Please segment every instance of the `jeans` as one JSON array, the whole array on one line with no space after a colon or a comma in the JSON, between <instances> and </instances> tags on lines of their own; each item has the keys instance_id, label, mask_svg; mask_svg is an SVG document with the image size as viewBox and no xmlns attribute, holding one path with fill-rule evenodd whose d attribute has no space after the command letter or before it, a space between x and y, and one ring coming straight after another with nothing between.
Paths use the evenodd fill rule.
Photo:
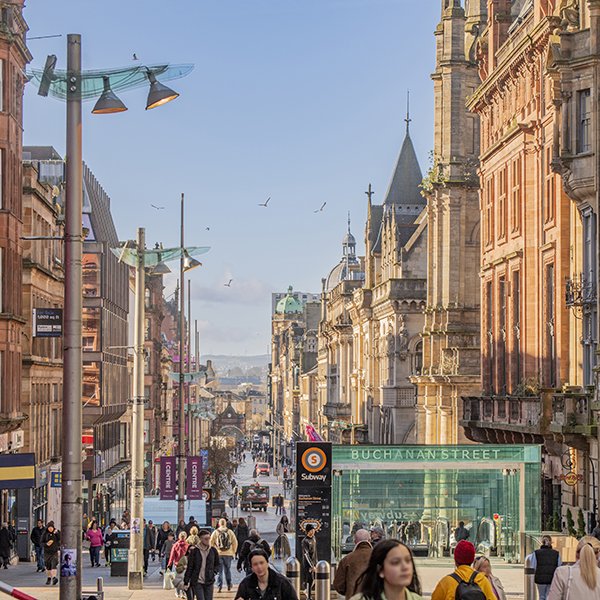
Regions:
<instances>
[{"instance_id":1,"label":"jeans","mask_svg":"<svg viewBox=\"0 0 600 600\"><path fill-rule=\"evenodd\" d=\"M546 600L551 586L551 584L536 584L537 586L539 599L537 600Z\"/></svg>"},{"instance_id":2,"label":"jeans","mask_svg":"<svg viewBox=\"0 0 600 600\"><path fill-rule=\"evenodd\" d=\"M100 551L101 547L100 546L96 546L94 547L90 547L90 554L91 566L98 565L100 564Z\"/></svg>"},{"instance_id":3,"label":"jeans","mask_svg":"<svg viewBox=\"0 0 600 600\"><path fill-rule=\"evenodd\" d=\"M144 573L147 573L148 569L148 565L150 552L150 550L145 548L143 550L143 567Z\"/></svg>"},{"instance_id":4,"label":"jeans","mask_svg":"<svg viewBox=\"0 0 600 600\"><path fill-rule=\"evenodd\" d=\"M212 600L214 588L213 584L203 584L198 582L190 586L187 591L187 596L188 600L208 600Z\"/></svg>"},{"instance_id":5,"label":"jeans","mask_svg":"<svg viewBox=\"0 0 600 600\"><path fill-rule=\"evenodd\" d=\"M37 566L37 568L42 569L40 570L45 570L45 566L43 556L43 547L41 546L35 545L34 548Z\"/></svg>"},{"instance_id":6,"label":"jeans","mask_svg":"<svg viewBox=\"0 0 600 600\"><path fill-rule=\"evenodd\" d=\"M220 556L220 566L216 581L218 587L221 588L223 585L223 572L225 573L225 577L228 587L232 585L231 570L231 565L233 558L232 556Z\"/></svg>"},{"instance_id":7,"label":"jeans","mask_svg":"<svg viewBox=\"0 0 600 600\"><path fill-rule=\"evenodd\" d=\"M161 558L161 569L164 573L166 570L167 562L168 558L166 554L163 554Z\"/></svg>"}]
</instances>

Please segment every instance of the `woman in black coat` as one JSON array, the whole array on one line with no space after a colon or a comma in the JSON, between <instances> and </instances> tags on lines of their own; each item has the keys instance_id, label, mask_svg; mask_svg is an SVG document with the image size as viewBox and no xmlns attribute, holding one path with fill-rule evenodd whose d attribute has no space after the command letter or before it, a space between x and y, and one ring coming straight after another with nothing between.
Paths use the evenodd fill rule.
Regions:
<instances>
[{"instance_id":1,"label":"woman in black coat","mask_svg":"<svg viewBox=\"0 0 600 600\"><path fill-rule=\"evenodd\" d=\"M54 521L50 521L47 525L46 529L42 535L41 543L44 549L44 559L47 575L46 586L51 584L55 585L58 583L57 570L59 557L60 539L60 532L54 528Z\"/></svg>"},{"instance_id":2,"label":"woman in black coat","mask_svg":"<svg viewBox=\"0 0 600 600\"><path fill-rule=\"evenodd\" d=\"M249 536L249 528L244 518L240 517L237 525L234 531L236 538L238 542L238 553Z\"/></svg>"},{"instance_id":3,"label":"woman in black coat","mask_svg":"<svg viewBox=\"0 0 600 600\"><path fill-rule=\"evenodd\" d=\"M249 560L252 571L248 576L243 579L238 588L235 598L237 600L298 600L296 592L292 585L287 578L277 572L273 569L269 568L268 557L267 553L261 549L254 549L249 556Z\"/></svg>"},{"instance_id":4,"label":"woman in black coat","mask_svg":"<svg viewBox=\"0 0 600 600\"><path fill-rule=\"evenodd\" d=\"M10 553L12 547L11 538L7 523L2 523L0 530L0 559L2 566L6 569L8 568Z\"/></svg>"}]
</instances>

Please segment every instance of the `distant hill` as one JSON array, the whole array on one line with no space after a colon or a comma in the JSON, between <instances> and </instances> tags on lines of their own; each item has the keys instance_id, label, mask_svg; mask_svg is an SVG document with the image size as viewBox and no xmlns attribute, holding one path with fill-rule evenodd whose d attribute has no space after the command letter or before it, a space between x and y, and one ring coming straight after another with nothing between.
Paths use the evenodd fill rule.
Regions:
<instances>
[{"instance_id":1,"label":"distant hill","mask_svg":"<svg viewBox=\"0 0 600 600\"><path fill-rule=\"evenodd\" d=\"M203 355L200 362L205 363L207 359L212 361L213 367L218 375L225 376L240 376L246 374L257 376L266 376L270 356L266 354L262 355L241 356L227 355Z\"/></svg>"}]
</instances>

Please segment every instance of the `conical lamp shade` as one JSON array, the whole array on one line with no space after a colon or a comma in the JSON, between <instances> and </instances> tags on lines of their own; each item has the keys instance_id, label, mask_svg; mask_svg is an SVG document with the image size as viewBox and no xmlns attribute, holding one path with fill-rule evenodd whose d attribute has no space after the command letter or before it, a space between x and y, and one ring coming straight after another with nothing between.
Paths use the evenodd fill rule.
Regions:
<instances>
[{"instance_id":1,"label":"conical lamp shade","mask_svg":"<svg viewBox=\"0 0 600 600\"><path fill-rule=\"evenodd\" d=\"M179 94L170 88L157 81L153 73L148 72L148 78L150 82L150 88L147 100L146 110L148 110L160 106L177 98Z\"/></svg>"},{"instance_id":2,"label":"conical lamp shade","mask_svg":"<svg viewBox=\"0 0 600 600\"><path fill-rule=\"evenodd\" d=\"M109 76L104 76L104 91L96 103L92 111L93 114L108 114L127 111L127 108L121 100L115 94L110 87Z\"/></svg>"},{"instance_id":3,"label":"conical lamp shade","mask_svg":"<svg viewBox=\"0 0 600 600\"><path fill-rule=\"evenodd\" d=\"M163 275L171 273L171 271L167 265L163 262L161 260L152 270L152 274L157 275Z\"/></svg>"},{"instance_id":4,"label":"conical lamp shade","mask_svg":"<svg viewBox=\"0 0 600 600\"><path fill-rule=\"evenodd\" d=\"M188 255L187 251L184 251L184 260L183 267L184 271L188 271L202 265L203 264L199 261Z\"/></svg>"}]
</instances>

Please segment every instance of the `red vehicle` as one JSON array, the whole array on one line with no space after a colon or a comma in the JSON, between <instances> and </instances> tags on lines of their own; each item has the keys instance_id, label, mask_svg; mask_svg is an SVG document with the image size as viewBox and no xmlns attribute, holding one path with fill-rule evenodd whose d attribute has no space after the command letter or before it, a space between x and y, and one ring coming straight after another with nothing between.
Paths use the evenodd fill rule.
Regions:
<instances>
[{"instance_id":1,"label":"red vehicle","mask_svg":"<svg viewBox=\"0 0 600 600\"><path fill-rule=\"evenodd\" d=\"M260 462L262 463L257 463L256 468L256 470L257 476L264 475L269 476L270 474L270 466L269 464L265 462Z\"/></svg>"}]
</instances>

